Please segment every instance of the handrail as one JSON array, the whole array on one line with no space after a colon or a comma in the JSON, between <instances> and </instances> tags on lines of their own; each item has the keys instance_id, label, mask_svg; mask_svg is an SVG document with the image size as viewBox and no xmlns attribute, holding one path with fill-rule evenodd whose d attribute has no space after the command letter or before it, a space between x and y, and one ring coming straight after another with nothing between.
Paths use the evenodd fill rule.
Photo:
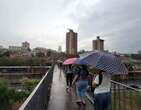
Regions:
<instances>
[{"instance_id":1,"label":"handrail","mask_svg":"<svg viewBox=\"0 0 141 110\"><path fill-rule=\"evenodd\" d=\"M54 66L52 66L49 70L43 77L32 92L29 96L21 106L18 110L36 110L34 109L38 110L44 108L44 106L43 108L44 104L46 105L48 100L47 98L49 94L49 90L50 86L49 88L51 81L52 83L52 73ZM38 106L40 106L39 108L35 108L38 103L39 102L43 104ZM43 95L45 96L42 96Z\"/></svg>"},{"instance_id":2,"label":"handrail","mask_svg":"<svg viewBox=\"0 0 141 110\"><path fill-rule=\"evenodd\" d=\"M90 103L94 105L94 102L92 96L90 96L87 92L85 95L87 99L88 99Z\"/></svg>"},{"instance_id":3,"label":"handrail","mask_svg":"<svg viewBox=\"0 0 141 110\"><path fill-rule=\"evenodd\" d=\"M124 87L127 88L131 89L137 92L141 92L141 90L139 89L134 88L119 82L111 80L111 83L113 83ZM85 95L87 99L88 99L91 104L94 104L94 102L92 98L92 96L90 96L87 92Z\"/></svg>"},{"instance_id":4,"label":"handrail","mask_svg":"<svg viewBox=\"0 0 141 110\"><path fill-rule=\"evenodd\" d=\"M141 92L141 90L139 89L134 88L124 84L116 81L111 80L111 82L122 86L133 90L137 92Z\"/></svg>"},{"instance_id":5,"label":"handrail","mask_svg":"<svg viewBox=\"0 0 141 110\"><path fill-rule=\"evenodd\" d=\"M47 72L38 84L29 96L22 105L19 109L19 110L23 110L25 107L29 102L33 96L36 92L39 87L42 83L43 81L46 77L48 73L49 72Z\"/></svg>"},{"instance_id":6,"label":"handrail","mask_svg":"<svg viewBox=\"0 0 141 110\"><path fill-rule=\"evenodd\" d=\"M112 104L111 105L112 109L117 110L140 110L141 106L140 104L141 100L141 90L139 89L134 88L129 86L130 85L123 84L119 82L113 81L112 79L111 84L111 88L112 98L111 96L112 100Z\"/></svg>"}]
</instances>

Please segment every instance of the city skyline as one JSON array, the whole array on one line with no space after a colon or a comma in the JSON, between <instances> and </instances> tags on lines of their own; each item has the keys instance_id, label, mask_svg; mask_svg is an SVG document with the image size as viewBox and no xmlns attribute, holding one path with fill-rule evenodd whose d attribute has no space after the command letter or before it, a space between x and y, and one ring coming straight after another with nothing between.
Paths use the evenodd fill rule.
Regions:
<instances>
[{"instance_id":1,"label":"city skyline","mask_svg":"<svg viewBox=\"0 0 141 110\"><path fill-rule=\"evenodd\" d=\"M132 1L130 0L121 1L117 0L106 0L108 1L100 0L89 0L86 2L83 0L77 0L73 1L73 0L68 1L64 0L53 1L39 0L15 0L11 1L7 0L0 0L0 16L1 14L0 21L0 45L3 45L4 47L8 47L8 45L20 45L21 42L26 41L30 42L32 48L38 47L42 47L51 48L57 50L58 46L61 45L64 52L65 50L65 33L67 32L67 28L71 28L78 33L78 50L85 49L90 50L92 49L91 42L97 36L101 36L101 38L105 40L105 50L115 51L128 53L133 52L137 52L141 47L141 34L140 30L141 26L141 16L139 12L141 8L141 1L137 0Z\"/></svg>"}]
</instances>

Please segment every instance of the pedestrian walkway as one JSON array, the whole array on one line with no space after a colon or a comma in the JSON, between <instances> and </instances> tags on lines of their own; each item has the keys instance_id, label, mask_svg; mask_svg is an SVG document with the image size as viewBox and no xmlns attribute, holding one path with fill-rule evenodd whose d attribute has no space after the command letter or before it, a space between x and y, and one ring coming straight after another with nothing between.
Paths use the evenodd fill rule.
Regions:
<instances>
[{"instance_id":1,"label":"pedestrian walkway","mask_svg":"<svg viewBox=\"0 0 141 110\"><path fill-rule=\"evenodd\" d=\"M53 81L51 91L50 102L49 100L48 109L46 110L93 110L92 103L91 105L89 101L85 101L87 102L86 106L78 106L75 102L75 97L76 99L75 92L67 93L66 90L66 84L64 75L62 71L59 70L57 66L55 66L53 76Z\"/></svg>"}]
</instances>

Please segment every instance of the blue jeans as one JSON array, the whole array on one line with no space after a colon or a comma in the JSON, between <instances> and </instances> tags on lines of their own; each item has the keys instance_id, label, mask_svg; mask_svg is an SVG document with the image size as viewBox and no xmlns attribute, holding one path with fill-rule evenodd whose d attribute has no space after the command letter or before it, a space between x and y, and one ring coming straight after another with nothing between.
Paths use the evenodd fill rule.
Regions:
<instances>
[{"instance_id":1,"label":"blue jeans","mask_svg":"<svg viewBox=\"0 0 141 110\"><path fill-rule=\"evenodd\" d=\"M76 83L76 93L78 97L84 97L86 90L87 90L88 82L87 80L78 80Z\"/></svg>"},{"instance_id":2,"label":"blue jeans","mask_svg":"<svg viewBox=\"0 0 141 110\"><path fill-rule=\"evenodd\" d=\"M94 95L94 110L111 110L111 93L109 92L105 93L97 94Z\"/></svg>"}]
</instances>

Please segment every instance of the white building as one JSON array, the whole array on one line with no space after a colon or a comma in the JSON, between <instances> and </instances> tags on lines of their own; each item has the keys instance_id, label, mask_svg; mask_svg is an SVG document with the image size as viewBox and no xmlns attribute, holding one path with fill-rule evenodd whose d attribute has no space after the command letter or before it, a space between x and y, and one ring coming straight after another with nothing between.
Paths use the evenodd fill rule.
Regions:
<instances>
[{"instance_id":1,"label":"white building","mask_svg":"<svg viewBox=\"0 0 141 110\"><path fill-rule=\"evenodd\" d=\"M18 46L9 46L9 51L16 52L21 52L22 51L22 47Z\"/></svg>"},{"instance_id":2,"label":"white building","mask_svg":"<svg viewBox=\"0 0 141 110\"><path fill-rule=\"evenodd\" d=\"M23 42L21 46L9 46L9 51L13 53L10 54L11 57L22 57L20 56L24 57L23 56L31 57L30 46L31 45L27 42Z\"/></svg>"},{"instance_id":3,"label":"white building","mask_svg":"<svg viewBox=\"0 0 141 110\"><path fill-rule=\"evenodd\" d=\"M60 45L58 48L58 52L62 52L62 47Z\"/></svg>"},{"instance_id":4,"label":"white building","mask_svg":"<svg viewBox=\"0 0 141 110\"><path fill-rule=\"evenodd\" d=\"M44 54L45 57L47 54L47 49L42 47L37 47L33 49L32 52L35 57L38 53L40 53Z\"/></svg>"},{"instance_id":5,"label":"white building","mask_svg":"<svg viewBox=\"0 0 141 110\"><path fill-rule=\"evenodd\" d=\"M25 41L26 42L23 42L21 46L9 46L9 50L13 52L19 52L26 53L30 51L30 44L29 43Z\"/></svg>"}]
</instances>

